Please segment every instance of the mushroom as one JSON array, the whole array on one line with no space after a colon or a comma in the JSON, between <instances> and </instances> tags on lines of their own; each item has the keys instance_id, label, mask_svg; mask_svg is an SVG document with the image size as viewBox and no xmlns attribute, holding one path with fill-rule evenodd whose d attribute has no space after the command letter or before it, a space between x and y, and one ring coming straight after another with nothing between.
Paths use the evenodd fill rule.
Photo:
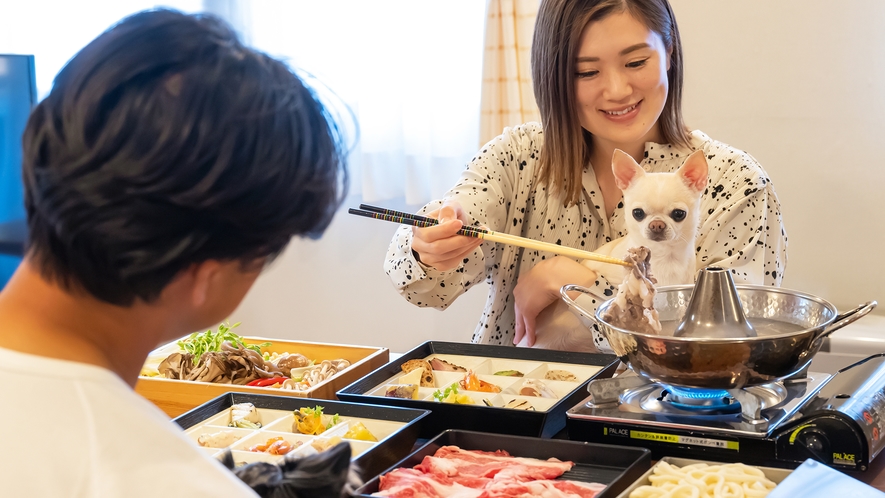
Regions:
<instances>
[{"instance_id":1,"label":"mushroom","mask_svg":"<svg viewBox=\"0 0 885 498\"><path fill-rule=\"evenodd\" d=\"M186 378L193 365L193 355L189 353L180 353L176 352L171 354L158 365L158 370L161 375L169 379L174 379L181 380Z\"/></svg>"},{"instance_id":2,"label":"mushroom","mask_svg":"<svg viewBox=\"0 0 885 498\"><path fill-rule=\"evenodd\" d=\"M298 353L291 353L293 354L288 354L281 357L276 361L276 365L286 376L291 376L291 369L309 366L311 362L306 356Z\"/></svg>"}]
</instances>

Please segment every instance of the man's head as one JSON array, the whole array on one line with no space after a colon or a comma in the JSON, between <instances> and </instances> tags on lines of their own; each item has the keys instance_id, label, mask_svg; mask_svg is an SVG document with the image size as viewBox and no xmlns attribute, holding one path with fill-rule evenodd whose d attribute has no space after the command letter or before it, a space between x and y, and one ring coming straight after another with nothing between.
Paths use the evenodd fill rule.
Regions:
<instances>
[{"instance_id":1,"label":"man's head","mask_svg":"<svg viewBox=\"0 0 885 498\"><path fill-rule=\"evenodd\" d=\"M34 109L25 132L23 169L30 236L27 259L46 279L75 294L84 292L102 301L122 306L155 300L175 278L208 262L219 267L235 264L252 273L282 251L292 236L317 236L328 226L347 183L338 128L314 93L283 63L243 46L228 26L214 18L162 10L140 13L125 19L84 47L60 72L49 95ZM252 281L233 290L234 307Z\"/></svg>"}]
</instances>

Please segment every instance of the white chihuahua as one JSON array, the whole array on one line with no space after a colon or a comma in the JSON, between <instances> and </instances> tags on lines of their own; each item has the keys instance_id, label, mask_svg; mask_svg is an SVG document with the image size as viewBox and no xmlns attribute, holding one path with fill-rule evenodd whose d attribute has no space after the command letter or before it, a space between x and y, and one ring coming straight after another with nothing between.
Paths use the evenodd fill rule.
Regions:
<instances>
[{"instance_id":1,"label":"white chihuahua","mask_svg":"<svg viewBox=\"0 0 885 498\"><path fill-rule=\"evenodd\" d=\"M659 285L693 284L696 271L695 242L699 226L701 196L707 187L708 167L703 150L691 154L677 171L670 173L646 173L631 156L620 150L614 150L612 167L617 186L623 191L627 235L603 245L593 252L622 258L630 248L644 246L651 250L651 272ZM563 300L557 300L540 313L536 322L536 348L578 351L596 351L590 331L570 312ZM627 267L586 260L581 263L614 284L620 284L627 275ZM527 346L525 339L518 346Z\"/></svg>"}]
</instances>

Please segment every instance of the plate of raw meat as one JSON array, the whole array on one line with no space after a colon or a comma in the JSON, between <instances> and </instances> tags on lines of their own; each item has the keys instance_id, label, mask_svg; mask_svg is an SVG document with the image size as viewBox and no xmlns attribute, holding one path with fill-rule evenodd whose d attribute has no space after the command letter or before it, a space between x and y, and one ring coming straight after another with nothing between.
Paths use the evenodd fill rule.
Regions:
<instances>
[{"instance_id":1,"label":"plate of raw meat","mask_svg":"<svg viewBox=\"0 0 885 498\"><path fill-rule=\"evenodd\" d=\"M571 498L602 498L616 496L650 468L650 452L642 448L628 447L455 430L447 430L357 490L358 496L376 496L426 498L446 497L477 498L536 496Z\"/></svg>"}]
</instances>

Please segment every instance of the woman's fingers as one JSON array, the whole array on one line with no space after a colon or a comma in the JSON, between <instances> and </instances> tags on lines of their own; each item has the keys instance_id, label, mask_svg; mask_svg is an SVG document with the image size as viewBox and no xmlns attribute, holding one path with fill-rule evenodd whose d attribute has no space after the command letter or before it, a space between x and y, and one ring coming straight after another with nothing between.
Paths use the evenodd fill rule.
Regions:
<instances>
[{"instance_id":1,"label":"woman's fingers","mask_svg":"<svg viewBox=\"0 0 885 498\"><path fill-rule=\"evenodd\" d=\"M438 255L431 253L422 253L416 249L423 264L434 268L441 271L449 270L460 266L465 258L472 254L476 248L480 245L481 240L475 238L476 242L472 242L467 246L455 251L449 252L442 255Z\"/></svg>"},{"instance_id":2,"label":"woman's fingers","mask_svg":"<svg viewBox=\"0 0 885 498\"><path fill-rule=\"evenodd\" d=\"M461 235L457 232L467 223L467 216L456 201L446 201L440 208L429 213L428 216L438 219L440 223L435 226L423 228L415 227L412 248L418 255L422 263L442 271L458 267L466 256L470 254L482 243L481 239Z\"/></svg>"},{"instance_id":3,"label":"woman's fingers","mask_svg":"<svg viewBox=\"0 0 885 498\"><path fill-rule=\"evenodd\" d=\"M521 345L525 341L524 347L532 347L535 342L535 320L522 313L518 307L516 310L516 321L515 334L513 344L516 345Z\"/></svg>"},{"instance_id":4,"label":"woman's fingers","mask_svg":"<svg viewBox=\"0 0 885 498\"><path fill-rule=\"evenodd\" d=\"M515 345L519 345L525 335L525 326L518 309L515 309L515 327L513 343Z\"/></svg>"},{"instance_id":5,"label":"woman's fingers","mask_svg":"<svg viewBox=\"0 0 885 498\"><path fill-rule=\"evenodd\" d=\"M514 308L516 321L514 344L519 344L524 341L527 347L533 347L536 337L536 320L538 315L552 300L548 302L546 297L542 294L521 292L516 296L518 292L514 292L516 298Z\"/></svg>"}]
</instances>

